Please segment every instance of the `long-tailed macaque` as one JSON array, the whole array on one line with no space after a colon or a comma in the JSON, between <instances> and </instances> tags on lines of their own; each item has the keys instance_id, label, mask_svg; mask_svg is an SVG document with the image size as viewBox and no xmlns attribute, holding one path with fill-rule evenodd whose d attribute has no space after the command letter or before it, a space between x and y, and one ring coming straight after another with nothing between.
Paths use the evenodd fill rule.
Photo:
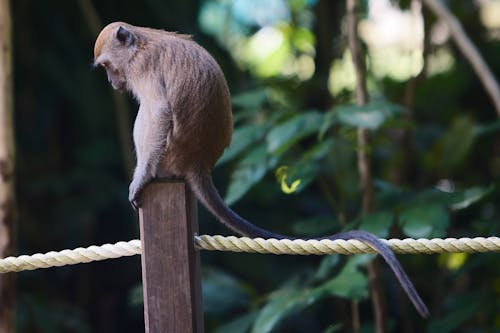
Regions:
<instances>
[{"instance_id":1,"label":"long-tailed macaque","mask_svg":"<svg viewBox=\"0 0 500 333\"><path fill-rule=\"evenodd\" d=\"M166 31L134 26L123 22L115 22L106 26L100 33L96 41L94 51L94 65L103 67L113 88L132 92L140 104L134 127L133 134L137 158L137 164L129 190L129 199L135 208L140 204L141 191L155 176L183 178L201 202L218 220L242 236L283 239L288 237L258 227L239 216L224 203L212 182L211 172L216 162L230 142L232 134L232 116L230 95L225 78L218 64L209 53L188 36ZM424 317L430 316L428 310L390 248L374 235L364 231L348 231L321 238L326 239L356 239L367 243L374 247L391 268L416 309Z\"/></svg>"}]
</instances>

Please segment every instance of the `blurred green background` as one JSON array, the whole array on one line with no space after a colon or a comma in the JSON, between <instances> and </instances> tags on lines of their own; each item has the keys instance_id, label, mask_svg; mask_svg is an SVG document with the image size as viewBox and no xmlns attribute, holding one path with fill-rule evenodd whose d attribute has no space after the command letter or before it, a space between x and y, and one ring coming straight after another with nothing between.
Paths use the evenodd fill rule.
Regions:
<instances>
[{"instance_id":1,"label":"blurred green background","mask_svg":"<svg viewBox=\"0 0 500 333\"><path fill-rule=\"evenodd\" d=\"M235 127L233 141L213 174L218 188L235 210L249 220L268 229L301 237L319 236L349 228L362 228L383 237L468 237L499 235L500 120L478 79L450 39L446 27L416 1L361 0L359 33L367 56L367 80L371 101L365 108L353 105L354 72L347 48L344 1L319 0L127 0L114 1L14 0L12 4L15 54L15 124L17 157L18 253L27 254L138 238L137 218L126 199L133 163L131 129L137 106L130 96L113 93L102 70L91 70L93 43L102 25L116 20L190 34L220 62L232 92ZM202 267L206 331L219 333L258 332L352 332L351 302L359 302L361 332L373 332L373 312L365 267L374 256L342 256L306 257L202 252ZM140 256L102 262L18 273L17 332L143 332ZM470 255L399 255L400 260L431 310L430 320L420 320L385 264L379 264L390 332L500 332L500 267L497 253ZM446 1L495 73L500 73L500 1ZM356 127L367 127L373 136L370 146L376 199L374 212L362 218L356 155ZM204 209L200 209L200 233L229 234Z\"/></svg>"}]
</instances>

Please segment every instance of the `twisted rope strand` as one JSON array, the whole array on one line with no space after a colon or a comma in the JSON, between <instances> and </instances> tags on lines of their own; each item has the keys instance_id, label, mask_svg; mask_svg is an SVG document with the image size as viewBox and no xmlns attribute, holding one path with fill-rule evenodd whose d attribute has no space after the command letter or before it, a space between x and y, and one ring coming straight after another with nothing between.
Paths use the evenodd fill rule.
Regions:
<instances>
[{"instance_id":1,"label":"twisted rope strand","mask_svg":"<svg viewBox=\"0 0 500 333\"><path fill-rule=\"evenodd\" d=\"M295 240L281 239L283 240L257 238L253 239L243 237L239 238L232 236L228 237L203 235L195 238L198 249L224 251L279 254L313 255L334 254L346 254L375 253L376 251L369 245L357 240L303 240L299 239ZM388 240L382 239L395 253L423 253L427 254L436 253L443 253L464 252L469 253L492 252L500 252L500 238L496 237L475 237L477 238L415 239L392 239Z\"/></svg>"},{"instance_id":2,"label":"twisted rope strand","mask_svg":"<svg viewBox=\"0 0 500 333\"><path fill-rule=\"evenodd\" d=\"M285 239L279 240L228 236L230 237L202 235L203 236L195 236L195 244L198 249L217 251L243 252L267 254L315 255L334 254L345 254L376 253L369 245L357 240L304 240L300 239L292 240ZM0 273L16 272L41 268L56 267L135 255L141 253L141 245L140 240L132 240L127 242L118 242L114 244L107 244L100 246L92 246L85 248L79 248L57 252L52 251L44 254L24 255L17 257L8 257L0 260ZM464 252L469 253L492 252L500 252L500 237L477 237L476 238L416 239L397 239L383 240L395 253L422 253L426 254Z\"/></svg>"},{"instance_id":3,"label":"twisted rope strand","mask_svg":"<svg viewBox=\"0 0 500 333\"><path fill-rule=\"evenodd\" d=\"M85 248L78 248L71 250L65 250L58 252L53 251L43 254L38 253L30 256L24 255L17 257L8 257L0 260L0 273L12 272L16 272L41 268L56 267L81 263L86 263L90 262L135 255L141 253L141 245L139 240L132 240L127 242L118 242L114 244L105 244L101 246L92 246Z\"/></svg>"}]
</instances>

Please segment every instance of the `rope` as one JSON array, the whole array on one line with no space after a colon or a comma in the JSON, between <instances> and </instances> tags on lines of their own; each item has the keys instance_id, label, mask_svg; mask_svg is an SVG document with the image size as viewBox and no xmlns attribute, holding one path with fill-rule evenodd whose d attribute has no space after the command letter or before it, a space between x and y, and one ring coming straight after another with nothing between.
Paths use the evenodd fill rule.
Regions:
<instances>
[{"instance_id":1,"label":"rope","mask_svg":"<svg viewBox=\"0 0 500 333\"><path fill-rule=\"evenodd\" d=\"M86 263L90 262L135 255L141 253L141 247L140 240L132 240L128 242L120 242L113 244L107 244L100 246L92 246L85 248L78 248L71 250L65 250L58 252L53 251L43 254L38 253L30 256L24 255L17 257L8 257L0 260L0 273L13 272L17 272L27 270L33 270L41 268L56 267L81 263Z\"/></svg>"},{"instance_id":2,"label":"rope","mask_svg":"<svg viewBox=\"0 0 500 333\"><path fill-rule=\"evenodd\" d=\"M195 237L197 247L206 250L259 253L266 254L320 255L329 254L349 254L376 253L376 251L369 245L357 240L306 240L298 239L294 240L282 239L282 240L258 238L254 239L243 237L240 238L232 236L229 237L204 235ZM482 236L475 238L463 238L457 239L453 238L439 239L392 239L388 240L382 239L395 253L424 253L428 254L435 253L445 253L464 252L469 253L492 252L500 252L500 238L496 237L483 238Z\"/></svg>"},{"instance_id":3,"label":"rope","mask_svg":"<svg viewBox=\"0 0 500 333\"><path fill-rule=\"evenodd\" d=\"M369 245L357 240L298 240L284 240L238 237L232 236L228 237L203 235L194 237L197 249L268 254L283 254L308 255L376 253ZM52 251L44 254L24 255L17 257L8 257L0 260L0 273L15 272L44 268L76 264L135 255L141 252L140 240L133 240L126 242L121 242L99 246L93 246L57 252ZM397 253L443 253L464 252L469 253L492 252L500 252L500 237L483 238L478 236L477 238L417 239L398 239L382 240Z\"/></svg>"}]
</instances>

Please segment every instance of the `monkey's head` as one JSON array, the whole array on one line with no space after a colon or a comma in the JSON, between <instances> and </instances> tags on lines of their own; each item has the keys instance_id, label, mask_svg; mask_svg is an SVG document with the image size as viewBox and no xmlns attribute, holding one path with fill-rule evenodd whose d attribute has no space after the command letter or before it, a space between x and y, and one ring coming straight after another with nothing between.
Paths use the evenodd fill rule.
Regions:
<instances>
[{"instance_id":1,"label":"monkey's head","mask_svg":"<svg viewBox=\"0 0 500 333\"><path fill-rule=\"evenodd\" d=\"M106 70L109 82L116 90L124 90L128 89L127 76L127 70L137 51L137 37L133 31L134 27L124 22L114 22L106 26L100 33L95 43L94 50L94 67L101 66Z\"/></svg>"}]
</instances>

